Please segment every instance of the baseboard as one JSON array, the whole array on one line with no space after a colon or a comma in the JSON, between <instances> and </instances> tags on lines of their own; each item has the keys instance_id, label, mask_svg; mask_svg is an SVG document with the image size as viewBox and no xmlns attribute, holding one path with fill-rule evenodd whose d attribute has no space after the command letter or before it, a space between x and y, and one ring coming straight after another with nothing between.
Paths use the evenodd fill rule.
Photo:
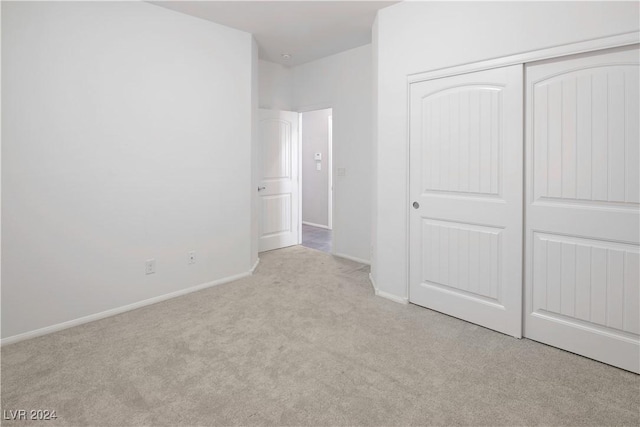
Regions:
<instances>
[{"instance_id":1,"label":"baseboard","mask_svg":"<svg viewBox=\"0 0 640 427\"><path fill-rule=\"evenodd\" d=\"M375 295L377 295L377 286L375 280L373 278L372 273L369 273L369 279L373 289Z\"/></svg>"},{"instance_id":2,"label":"baseboard","mask_svg":"<svg viewBox=\"0 0 640 427\"><path fill-rule=\"evenodd\" d=\"M369 278L371 283L374 290L375 295L383 298L388 299L394 302L402 304L408 304L408 298L400 297L393 295L383 291L380 291L377 287L376 283L371 274L369 274Z\"/></svg>"},{"instance_id":3,"label":"baseboard","mask_svg":"<svg viewBox=\"0 0 640 427\"><path fill-rule=\"evenodd\" d=\"M376 295L400 304L408 304L408 299L404 297L399 297L380 290L376 290Z\"/></svg>"},{"instance_id":4,"label":"baseboard","mask_svg":"<svg viewBox=\"0 0 640 427\"><path fill-rule=\"evenodd\" d=\"M317 224L309 222L303 221L302 220L302 224L305 225L311 226L319 228L328 229L326 230L331 230L328 226L324 225Z\"/></svg>"},{"instance_id":5,"label":"baseboard","mask_svg":"<svg viewBox=\"0 0 640 427\"><path fill-rule=\"evenodd\" d=\"M258 256L258 258L251 269L250 270L250 274L253 275L260 262L260 258Z\"/></svg>"},{"instance_id":6,"label":"baseboard","mask_svg":"<svg viewBox=\"0 0 640 427\"><path fill-rule=\"evenodd\" d=\"M362 264L369 265L370 265L370 261L362 259L348 255L340 253L334 253L331 255L341 258L357 262Z\"/></svg>"},{"instance_id":7,"label":"baseboard","mask_svg":"<svg viewBox=\"0 0 640 427\"><path fill-rule=\"evenodd\" d=\"M120 307L93 314L76 319L34 330L9 337L0 340L0 346L7 345L49 334L91 322L113 316L147 306L215 286L235 281L251 275L253 270L258 266L257 261L252 270L252 271L226 277L170 293L158 296Z\"/></svg>"}]
</instances>

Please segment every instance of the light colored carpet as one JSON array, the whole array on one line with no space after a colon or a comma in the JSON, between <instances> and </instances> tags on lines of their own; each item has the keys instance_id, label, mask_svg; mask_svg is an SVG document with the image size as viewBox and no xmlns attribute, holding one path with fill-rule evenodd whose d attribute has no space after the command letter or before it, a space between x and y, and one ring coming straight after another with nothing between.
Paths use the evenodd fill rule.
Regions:
<instances>
[{"instance_id":1,"label":"light colored carpet","mask_svg":"<svg viewBox=\"0 0 640 427\"><path fill-rule=\"evenodd\" d=\"M302 247L295 247L263 254L255 276L50 335L2 348L2 409L56 409L58 420L32 423L39 426L71 425L421 425L639 425L640 376L528 340L518 340L414 305L404 306L374 296L367 277L368 267Z\"/></svg>"}]
</instances>

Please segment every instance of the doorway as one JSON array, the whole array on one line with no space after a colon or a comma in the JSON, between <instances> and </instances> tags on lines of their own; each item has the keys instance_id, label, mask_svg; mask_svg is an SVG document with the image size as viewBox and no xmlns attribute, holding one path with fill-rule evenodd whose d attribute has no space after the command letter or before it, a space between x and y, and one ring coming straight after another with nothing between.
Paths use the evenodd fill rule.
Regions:
<instances>
[{"instance_id":1,"label":"doorway","mask_svg":"<svg viewBox=\"0 0 640 427\"><path fill-rule=\"evenodd\" d=\"M329 253L332 253L332 242L333 214L332 203L333 199L332 166L332 108L317 110L300 113L301 145L301 169L302 183L301 188L302 210L302 245L311 248Z\"/></svg>"}]
</instances>

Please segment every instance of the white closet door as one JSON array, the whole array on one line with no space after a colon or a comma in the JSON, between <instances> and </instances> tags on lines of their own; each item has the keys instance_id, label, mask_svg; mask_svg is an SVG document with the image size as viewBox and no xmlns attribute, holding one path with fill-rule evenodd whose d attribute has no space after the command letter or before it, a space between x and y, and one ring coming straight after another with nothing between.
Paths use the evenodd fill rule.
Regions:
<instances>
[{"instance_id":1,"label":"white closet door","mask_svg":"<svg viewBox=\"0 0 640 427\"><path fill-rule=\"evenodd\" d=\"M639 255L639 179L639 54L637 46L534 63L526 67L527 130L526 145L527 155L525 336L635 372L640 372L639 334L640 330Z\"/></svg>"},{"instance_id":2,"label":"white closet door","mask_svg":"<svg viewBox=\"0 0 640 427\"><path fill-rule=\"evenodd\" d=\"M517 65L410 84L410 201L413 205L410 210L410 302L442 312L520 338L522 330L522 238L523 148L522 131L523 85L522 66Z\"/></svg>"}]
</instances>

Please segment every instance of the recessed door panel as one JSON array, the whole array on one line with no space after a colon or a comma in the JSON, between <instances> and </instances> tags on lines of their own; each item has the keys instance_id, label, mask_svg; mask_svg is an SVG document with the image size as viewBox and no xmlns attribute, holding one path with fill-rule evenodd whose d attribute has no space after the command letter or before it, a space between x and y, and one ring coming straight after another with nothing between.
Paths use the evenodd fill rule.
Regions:
<instances>
[{"instance_id":1,"label":"recessed door panel","mask_svg":"<svg viewBox=\"0 0 640 427\"><path fill-rule=\"evenodd\" d=\"M637 99L639 75L638 65L630 64L603 63L599 65L586 66L532 82L530 89L535 100L533 107L533 191L536 200L555 199L615 205L633 208L637 204L640 192L638 170L632 162L638 155L638 117L633 115L638 110Z\"/></svg>"},{"instance_id":2,"label":"recessed door panel","mask_svg":"<svg viewBox=\"0 0 640 427\"><path fill-rule=\"evenodd\" d=\"M273 118L265 118L260 122L261 126L261 134L263 143L262 148L262 165L264 173L263 180L276 180L287 179L291 177L291 155L292 125L290 121Z\"/></svg>"},{"instance_id":3,"label":"recessed door panel","mask_svg":"<svg viewBox=\"0 0 640 427\"><path fill-rule=\"evenodd\" d=\"M463 293L470 298L478 298L492 301L500 305L501 281L499 273L501 261L500 241L502 229L498 228L442 221L423 219L422 235L423 259L422 268L423 286L440 288Z\"/></svg>"},{"instance_id":4,"label":"recessed door panel","mask_svg":"<svg viewBox=\"0 0 640 427\"><path fill-rule=\"evenodd\" d=\"M638 306L632 302L638 298L638 266L639 254L637 245L603 241L577 237L533 232L533 283L532 308L533 312L545 312L549 315L575 319L590 324L595 327L602 327L638 335Z\"/></svg>"},{"instance_id":5,"label":"recessed door panel","mask_svg":"<svg viewBox=\"0 0 640 427\"><path fill-rule=\"evenodd\" d=\"M266 196L262 197L262 225L263 237L271 236L284 233L290 233L292 229L291 212L291 194L281 194L279 195Z\"/></svg>"},{"instance_id":6,"label":"recessed door panel","mask_svg":"<svg viewBox=\"0 0 640 427\"><path fill-rule=\"evenodd\" d=\"M422 159L422 186L427 191L466 193L473 193L485 195L498 195L500 174L500 114L502 110L502 95L503 87L487 85L469 85L451 88L424 97L422 103L424 127Z\"/></svg>"}]
</instances>

